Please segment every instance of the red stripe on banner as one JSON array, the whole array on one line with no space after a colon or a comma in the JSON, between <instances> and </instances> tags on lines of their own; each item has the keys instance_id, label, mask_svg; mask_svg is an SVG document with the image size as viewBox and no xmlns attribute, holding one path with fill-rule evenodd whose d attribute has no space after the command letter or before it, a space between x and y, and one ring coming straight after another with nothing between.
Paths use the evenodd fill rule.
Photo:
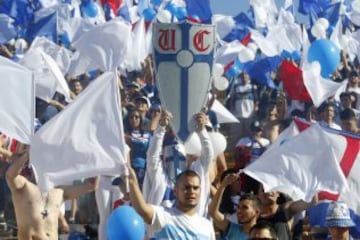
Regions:
<instances>
[{"instance_id":1,"label":"red stripe on banner","mask_svg":"<svg viewBox=\"0 0 360 240\"><path fill-rule=\"evenodd\" d=\"M234 60L232 61L225 66L224 68L224 72L228 72L226 71L234 64Z\"/></svg>"},{"instance_id":2,"label":"red stripe on banner","mask_svg":"<svg viewBox=\"0 0 360 240\"><path fill-rule=\"evenodd\" d=\"M358 139L354 139L349 137L345 137L347 142L347 147L346 147L344 155L341 161L340 165L343 171L345 176L348 177L351 169L359 153L359 150L360 142Z\"/></svg>"},{"instance_id":3,"label":"red stripe on banner","mask_svg":"<svg viewBox=\"0 0 360 240\"><path fill-rule=\"evenodd\" d=\"M347 177L348 177L352 167L358 156L360 148L360 141L357 139L352 138L344 136L342 136L346 138L346 148L343 156L340 163L340 166L346 178ZM339 194L332 194L328 192L320 192L318 197L320 201L326 199L335 201L339 199Z\"/></svg>"},{"instance_id":4,"label":"red stripe on banner","mask_svg":"<svg viewBox=\"0 0 360 240\"><path fill-rule=\"evenodd\" d=\"M250 32L241 40L239 41L245 46L249 45L248 44L251 40L251 33Z\"/></svg>"},{"instance_id":5,"label":"red stripe on banner","mask_svg":"<svg viewBox=\"0 0 360 240\"><path fill-rule=\"evenodd\" d=\"M308 122L305 122L301 120L298 118L294 118L294 122L295 122L300 132L304 131L306 129L312 125Z\"/></svg>"}]
</instances>

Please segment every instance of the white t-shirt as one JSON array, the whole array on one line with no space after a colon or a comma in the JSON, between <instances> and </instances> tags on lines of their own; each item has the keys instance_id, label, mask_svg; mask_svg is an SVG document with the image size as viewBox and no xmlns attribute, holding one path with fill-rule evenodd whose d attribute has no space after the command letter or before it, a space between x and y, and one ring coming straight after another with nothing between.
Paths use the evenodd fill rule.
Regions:
<instances>
[{"instance_id":1,"label":"white t-shirt","mask_svg":"<svg viewBox=\"0 0 360 240\"><path fill-rule=\"evenodd\" d=\"M215 239L215 234L213 226L211 221L201 216L196 213L193 215L187 215L175 208L166 208L158 206L153 206L154 214L150 228L155 234L155 239L162 239L185 240L210 240Z\"/></svg>"}]
</instances>

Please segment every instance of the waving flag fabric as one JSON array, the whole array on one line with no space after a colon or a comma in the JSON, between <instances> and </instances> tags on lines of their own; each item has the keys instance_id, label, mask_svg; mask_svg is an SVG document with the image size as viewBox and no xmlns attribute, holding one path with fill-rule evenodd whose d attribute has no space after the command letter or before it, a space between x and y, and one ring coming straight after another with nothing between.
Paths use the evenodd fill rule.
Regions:
<instances>
[{"instance_id":1,"label":"waving flag fabric","mask_svg":"<svg viewBox=\"0 0 360 240\"><path fill-rule=\"evenodd\" d=\"M71 102L70 90L66 81L64 77L56 63L51 57L39 49L34 49L26 53L19 63L24 66L33 71L34 75L36 91L35 92L36 96L42 99L47 102L52 99L56 91L64 95L67 102Z\"/></svg>"},{"instance_id":2,"label":"waving flag fabric","mask_svg":"<svg viewBox=\"0 0 360 240\"><path fill-rule=\"evenodd\" d=\"M110 72L106 72L90 84L74 101L42 127L34 136L31 141L30 160L34 167L37 176L39 187L43 190L48 190L55 186L60 185L73 180L105 174L106 175L116 175L122 173L125 166L126 159L125 154L125 144L123 130L120 97L115 73Z\"/></svg>"},{"instance_id":3,"label":"waving flag fabric","mask_svg":"<svg viewBox=\"0 0 360 240\"><path fill-rule=\"evenodd\" d=\"M0 14L0 44L8 42L11 39L15 37L17 32L16 31L14 24L13 26L14 20L8 16L4 14Z\"/></svg>"},{"instance_id":4,"label":"waving flag fabric","mask_svg":"<svg viewBox=\"0 0 360 240\"><path fill-rule=\"evenodd\" d=\"M281 64L279 71L279 76L283 83L285 91L290 99L297 100L303 102L313 102L316 107L320 106L322 102L332 95L333 95L347 82L338 83L334 82L324 79L318 74L314 74L313 66L304 64L303 70L288 61L284 60Z\"/></svg>"},{"instance_id":5,"label":"waving flag fabric","mask_svg":"<svg viewBox=\"0 0 360 240\"><path fill-rule=\"evenodd\" d=\"M99 69L105 71L113 71L118 67L122 66L128 58L130 51L132 51L131 46L132 37L131 26L128 25L120 21L114 20L98 26L83 34L73 45L76 50L69 73L70 76L76 76L95 69Z\"/></svg>"},{"instance_id":6,"label":"waving flag fabric","mask_svg":"<svg viewBox=\"0 0 360 240\"><path fill-rule=\"evenodd\" d=\"M54 42L57 42L57 14L53 13L41 19L34 23L30 24L27 30L27 39L30 43L31 42L38 36L43 36L49 39Z\"/></svg>"},{"instance_id":7,"label":"waving flag fabric","mask_svg":"<svg viewBox=\"0 0 360 240\"><path fill-rule=\"evenodd\" d=\"M211 12L210 1L208 0L185 0L188 16L192 16L192 17L196 16L200 19L202 23L211 23L212 11Z\"/></svg>"},{"instance_id":8,"label":"waving flag fabric","mask_svg":"<svg viewBox=\"0 0 360 240\"><path fill-rule=\"evenodd\" d=\"M24 67L6 58L0 56L0 72L2 76L0 80L0 132L4 133L10 137L15 139L23 143L29 144L31 135L33 134L35 109L34 82L33 75L31 71Z\"/></svg>"},{"instance_id":9,"label":"waving flag fabric","mask_svg":"<svg viewBox=\"0 0 360 240\"><path fill-rule=\"evenodd\" d=\"M318 195L320 200L335 200L344 201L348 205L351 210L351 216L356 225L350 231L353 237L357 239L360 238L360 135L358 134L354 135L347 132L332 129L323 127L324 130L330 138L330 142L324 142L324 144L328 143L332 146L335 155L346 178L349 188L339 194L333 194L322 192ZM325 227L326 210L328 203L327 201L323 201L317 205L308 210L309 221L312 226L317 225ZM281 134L278 141L285 141L298 133L310 127L310 123L296 118L292 125Z\"/></svg>"},{"instance_id":10,"label":"waving flag fabric","mask_svg":"<svg viewBox=\"0 0 360 240\"><path fill-rule=\"evenodd\" d=\"M331 134L325 131L318 125L313 125L299 134L264 152L262 156L244 169L245 173L263 183L265 192L277 190L288 194L294 198L294 200L301 199L309 202L319 191L326 190L333 193L339 193L348 187L345 177L339 165L339 156L337 147L337 143ZM327 171L322 171L325 165Z\"/></svg>"}]
</instances>

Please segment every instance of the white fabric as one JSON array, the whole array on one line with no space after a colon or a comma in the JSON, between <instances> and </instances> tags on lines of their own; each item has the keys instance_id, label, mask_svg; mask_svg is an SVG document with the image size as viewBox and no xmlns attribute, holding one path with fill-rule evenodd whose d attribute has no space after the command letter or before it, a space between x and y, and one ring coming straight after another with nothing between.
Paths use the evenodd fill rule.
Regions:
<instances>
[{"instance_id":1,"label":"white fabric","mask_svg":"<svg viewBox=\"0 0 360 240\"><path fill-rule=\"evenodd\" d=\"M129 56L126 61L126 64L128 71L141 70L142 68L141 63L144 62L145 58L147 57L149 53L145 39L146 39L145 22L144 17L143 16L136 24L133 30L132 39L131 44L132 44L131 48L132 50L129 54Z\"/></svg>"},{"instance_id":2,"label":"white fabric","mask_svg":"<svg viewBox=\"0 0 360 240\"><path fill-rule=\"evenodd\" d=\"M153 206L154 211L154 215L152 221L151 228L156 234L156 239L167 239L186 240L201 239L216 240L213 226L211 221L202 216L197 214L191 215L187 215L181 212L175 208L166 208L155 206Z\"/></svg>"},{"instance_id":3,"label":"white fabric","mask_svg":"<svg viewBox=\"0 0 360 240\"><path fill-rule=\"evenodd\" d=\"M106 229L106 224L109 217L113 210L114 202L122 197L122 193L120 191L119 187L112 185L112 180L113 182L114 177L108 176L100 176L99 185L95 192L96 203L99 215L98 234L98 240L107 240Z\"/></svg>"},{"instance_id":4,"label":"white fabric","mask_svg":"<svg viewBox=\"0 0 360 240\"><path fill-rule=\"evenodd\" d=\"M211 110L213 110L216 114L219 123L227 123L236 122L238 123L239 121L225 106L216 99L215 100L212 106L211 105Z\"/></svg>"},{"instance_id":5,"label":"white fabric","mask_svg":"<svg viewBox=\"0 0 360 240\"><path fill-rule=\"evenodd\" d=\"M84 33L77 41L72 44L78 54L79 58L73 58L72 64L68 74L71 76L76 76L95 69L94 66L104 71L113 71L118 67L122 65L129 56L130 51L132 51L131 46L132 37L131 32L131 26L119 21L113 20L101 25L100 25L89 31ZM79 64L84 63L86 64Z\"/></svg>"},{"instance_id":6,"label":"white fabric","mask_svg":"<svg viewBox=\"0 0 360 240\"><path fill-rule=\"evenodd\" d=\"M38 185L43 190L47 190L53 187L73 180L100 175L105 175L120 174L124 170L126 161L126 153L123 129L120 99L116 75L111 72L106 72L95 80L70 104L61 112L44 125L34 136L31 143L30 154L30 161L33 165L38 179Z\"/></svg>"},{"instance_id":7,"label":"white fabric","mask_svg":"<svg viewBox=\"0 0 360 240\"><path fill-rule=\"evenodd\" d=\"M23 143L29 144L31 136L33 133L34 125L35 109L34 82L33 75L31 71L20 65L6 58L0 56L0 71L1 75L0 80L0 132L4 133L10 137L15 139Z\"/></svg>"},{"instance_id":8,"label":"white fabric","mask_svg":"<svg viewBox=\"0 0 360 240\"><path fill-rule=\"evenodd\" d=\"M276 4L273 0L250 0L250 4L253 8L255 19L255 23L257 28L262 28L274 23L276 19L277 13L278 12Z\"/></svg>"},{"instance_id":9,"label":"white fabric","mask_svg":"<svg viewBox=\"0 0 360 240\"><path fill-rule=\"evenodd\" d=\"M337 83L330 80L324 79L320 74L320 72L317 72L314 68L314 63L306 65L303 66L303 78L304 84L308 92L311 97L314 104L314 106L318 107L327 99L331 96L332 96L347 83L345 82Z\"/></svg>"},{"instance_id":10,"label":"white fabric","mask_svg":"<svg viewBox=\"0 0 360 240\"><path fill-rule=\"evenodd\" d=\"M272 57L280 54L280 52L278 52L276 44L270 41L265 37L258 31L256 30L250 29L251 35L252 40L256 43L262 52L265 56Z\"/></svg>"},{"instance_id":11,"label":"white fabric","mask_svg":"<svg viewBox=\"0 0 360 240\"><path fill-rule=\"evenodd\" d=\"M56 62L62 73L64 75L66 74L70 66L70 62L71 52L67 49L63 47L58 46L58 45L44 37L36 37L32 43L30 48L29 51L36 49L42 50L44 52L53 58L55 62Z\"/></svg>"},{"instance_id":12,"label":"white fabric","mask_svg":"<svg viewBox=\"0 0 360 240\"><path fill-rule=\"evenodd\" d=\"M332 130L328 128L323 128L326 132L331 144L328 144L328 141L323 143L330 145L334 151L337 160L345 166L349 166L348 172L346 178L349 188L341 193L337 200L345 202L351 209L355 211L358 216L360 213L360 175L359 177L360 169L360 139L359 135L352 135L348 133L341 131ZM279 142L285 141L300 132L295 122L306 127L312 123L307 122L297 119L295 119L291 126L284 131L279 137ZM343 161L347 162L345 165Z\"/></svg>"},{"instance_id":13,"label":"white fabric","mask_svg":"<svg viewBox=\"0 0 360 240\"><path fill-rule=\"evenodd\" d=\"M58 4L58 0L39 0L39 1L41 4L43 8L47 8L52 7Z\"/></svg>"},{"instance_id":14,"label":"white fabric","mask_svg":"<svg viewBox=\"0 0 360 240\"><path fill-rule=\"evenodd\" d=\"M70 96L70 90L59 68L54 60L50 56L43 52L40 48L36 48L26 52L22 59L18 62L22 65L28 68L34 72L35 84L35 92L36 96L43 100L47 102L52 99L56 91L64 95L67 102L71 102L72 100Z\"/></svg>"},{"instance_id":15,"label":"white fabric","mask_svg":"<svg viewBox=\"0 0 360 240\"><path fill-rule=\"evenodd\" d=\"M241 44L241 42L237 40L236 40L222 46L217 49L215 56L215 62L225 66L236 59L240 51L244 49L245 48L243 44Z\"/></svg>"},{"instance_id":16,"label":"white fabric","mask_svg":"<svg viewBox=\"0 0 360 240\"><path fill-rule=\"evenodd\" d=\"M62 33L66 33L69 38L70 42L74 42L78 40L84 33L96 27L96 25L87 19L79 18L72 18L70 19L64 20L59 23L59 31Z\"/></svg>"},{"instance_id":17,"label":"white fabric","mask_svg":"<svg viewBox=\"0 0 360 240\"><path fill-rule=\"evenodd\" d=\"M214 14L212 17L212 21L216 26L216 30L218 35L220 39L222 39L228 35L236 26L236 24L232 16L228 16L224 15Z\"/></svg>"},{"instance_id":18,"label":"white fabric","mask_svg":"<svg viewBox=\"0 0 360 240\"><path fill-rule=\"evenodd\" d=\"M334 193L339 193L348 187L345 177L339 165L339 157L331 135L321 129L319 125L315 124L298 135L267 151L253 163L244 169L245 173L263 183L265 192L276 190L286 193L295 198L293 200L302 199L309 202L317 192L324 190ZM326 165L326 171L323 170Z\"/></svg>"}]
</instances>

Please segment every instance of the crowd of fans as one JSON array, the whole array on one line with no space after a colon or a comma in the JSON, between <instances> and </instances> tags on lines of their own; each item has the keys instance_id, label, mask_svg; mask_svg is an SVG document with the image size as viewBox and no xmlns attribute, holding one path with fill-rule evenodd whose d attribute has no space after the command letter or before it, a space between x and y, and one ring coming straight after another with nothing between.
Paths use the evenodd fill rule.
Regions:
<instances>
[{"instance_id":1,"label":"crowd of fans","mask_svg":"<svg viewBox=\"0 0 360 240\"><path fill-rule=\"evenodd\" d=\"M293 201L283 194L277 192L265 193L261 184L246 176L238 176L237 172L258 158L276 140L279 135L289 124L293 117L303 118L310 122L318 122L323 126L346 131L351 134L359 134L360 100L360 65L356 60L351 63L344 52L338 69L333 75L332 81L340 82L347 81L346 88L316 108L310 103L303 103L290 100L283 90L281 80L274 71L272 76L278 86L273 89L255 84L247 73L243 72L232 80L230 86L224 93L212 88L210 101L217 97L239 121L239 123L219 123L209 104L202 116L197 114L197 121L207 132L220 131L229 139L225 155L212 156L215 164L206 164L202 166L210 178L211 190L208 197L212 199L209 210L215 229L228 239L243 239L260 237L255 231L263 228L268 229L266 239L301 239L302 235L301 226L304 217L301 213L316 202ZM165 164L164 172L171 180L166 191L167 197L159 202L149 202L160 205L165 199L167 203L180 195L172 193L171 187L178 187L175 179L179 169L191 169L200 156L187 156L168 123L171 113L164 114L156 85L151 56L144 62L142 71L119 73L121 81L121 95L125 140L130 149L130 161L139 189L144 189L152 175L146 177L148 166L153 165L149 161L149 151L153 140L161 144L157 157ZM16 141L1 133L0 152L0 223L9 222L14 216L9 209L12 204L8 187L5 180L5 173L11 162L11 156L16 147ZM68 222L85 224L98 222L97 215L94 218L95 200L90 193L66 208L66 217ZM36 123L39 128L65 108L68 103L60 93L56 93L51 101L47 102L36 98ZM97 71L74 78L66 78L71 90L71 95L74 99L102 72ZM116 207L123 204L129 204L130 197L124 191L123 181L119 178L108 178L115 188L120 184L119 193L112 201ZM1 45L0 54L11 59L18 59L16 45ZM145 216L145 222L151 223L154 212L147 209L140 215ZM22 175L31 175L31 165L25 165ZM183 164L178 170L170 167L175 160ZM138 211L140 203L133 203L133 198L131 202ZM335 223L329 226L332 235L332 227L337 227ZM155 134L163 134L160 140ZM208 199L200 199L206 205ZM208 211L202 211L199 215L205 215ZM103 240L101 230L98 238ZM159 132L160 127L164 127L164 132ZM189 172L189 177L197 174ZM162 218L156 213L161 223Z\"/></svg>"}]
</instances>

